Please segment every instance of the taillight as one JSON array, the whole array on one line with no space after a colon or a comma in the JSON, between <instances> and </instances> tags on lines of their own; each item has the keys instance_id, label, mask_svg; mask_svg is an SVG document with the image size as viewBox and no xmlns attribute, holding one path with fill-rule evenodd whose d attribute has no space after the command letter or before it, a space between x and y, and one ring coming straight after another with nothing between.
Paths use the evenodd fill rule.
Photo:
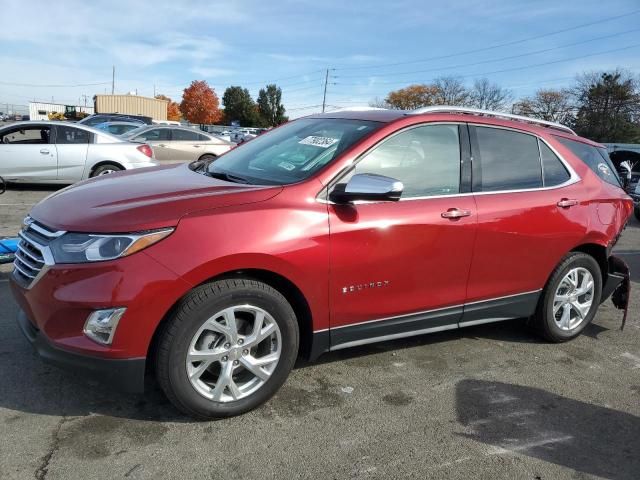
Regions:
<instances>
[{"instance_id":1,"label":"taillight","mask_svg":"<svg viewBox=\"0 0 640 480\"><path fill-rule=\"evenodd\" d=\"M136 149L145 155L150 158L153 158L153 151L150 146L146 144L139 145Z\"/></svg>"}]
</instances>

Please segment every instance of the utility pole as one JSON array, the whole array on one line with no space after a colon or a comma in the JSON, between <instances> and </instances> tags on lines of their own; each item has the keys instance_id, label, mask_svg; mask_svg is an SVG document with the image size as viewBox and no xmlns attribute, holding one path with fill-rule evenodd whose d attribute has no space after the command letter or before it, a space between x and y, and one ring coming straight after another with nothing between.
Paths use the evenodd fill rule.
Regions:
<instances>
[{"instance_id":1,"label":"utility pole","mask_svg":"<svg viewBox=\"0 0 640 480\"><path fill-rule=\"evenodd\" d=\"M115 66L116 65L112 66L112 83L111 94L114 95L115 79Z\"/></svg>"},{"instance_id":2,"label":"utility pole","mask_svg":"<svg viewBox=\"0 0 640 480\"><path fill-rule=\"evenodd\" d=\"M326 100L327 87L328 81L329 69L327 68L326 70L324 86L323 98L322 107L322 113L324 113L325 112Z\"/></svg>"},{"instance_id":3,"label":"utility pole","mask_svg":"<svg viewBox=\"0 0 640 480\"><path fill-rule=\"evenodd\" d=\"M154 83L153 88L153 96L155 99L156 95L156 86Z\"/></svg>"}]
</instances>

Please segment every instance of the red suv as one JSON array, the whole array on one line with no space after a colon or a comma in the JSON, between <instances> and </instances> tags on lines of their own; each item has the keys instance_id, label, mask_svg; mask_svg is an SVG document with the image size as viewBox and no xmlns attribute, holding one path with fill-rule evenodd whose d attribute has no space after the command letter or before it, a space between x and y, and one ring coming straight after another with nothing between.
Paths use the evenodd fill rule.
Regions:
<instances>
[{"instance_id":1,"label":"red suv","mask_svg":"<svg viewBox=\"0 0 640 480\"><path fill-rule=\"evenodd\" d=\"M268 400L285 381L299 354L314 359L324 352L379 341L528 316L546 339L559 343L577 336L595 316L599 304L627 282L610 252L634 208L602 146L579 137L562 125L496 113L440 107L410 112L382 110L345 111L298 119L253 140L215 160L120 173L89 180L57 192L35 206L25 221L11 285L20 308L18 323L42 357L78 372L84 372L129 391L142 391L145 371L152 367L165 394L181 410L200 419L240 414Z\"/></svg>"}]
</instances>

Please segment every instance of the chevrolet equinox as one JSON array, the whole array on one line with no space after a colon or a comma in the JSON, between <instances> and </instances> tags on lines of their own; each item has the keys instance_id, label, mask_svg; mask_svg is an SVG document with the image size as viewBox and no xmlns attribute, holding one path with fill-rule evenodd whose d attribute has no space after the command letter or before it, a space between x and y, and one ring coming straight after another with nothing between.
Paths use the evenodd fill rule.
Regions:
<instances>
[{"instance_id":1,"label":"chevrolet equinox","mask_svg":"<svg viewBox=\"0 0 640 480\"><path fill-rule=\"evenodd\" d=\"M19 305L18 324L43 359L133 392L141 392L146 371L153 371L166 396L183 412L202 419L241 414L267 401L285 381L299 355L313 360L325 352L373 342L524 317L550 342L564 342L577 336L593 319L599 305L615 291L628 288L623 270L611 251L634 208L603 147L558 124L510 115L450 107L433 107L410 112L373 109L354 110L311 116L287 123L211 161L170 165L90 179L54 193L33 208L22 228L10 286Z\"/></svg>"}]
</instances>

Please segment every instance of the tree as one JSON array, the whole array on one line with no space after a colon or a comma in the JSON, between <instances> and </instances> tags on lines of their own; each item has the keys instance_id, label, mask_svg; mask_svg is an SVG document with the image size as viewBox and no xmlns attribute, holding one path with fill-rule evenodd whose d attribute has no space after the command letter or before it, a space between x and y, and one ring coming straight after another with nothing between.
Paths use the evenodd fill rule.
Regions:
<instances>
[{"instance_id":1,"label":"tree","mask_svg":"<svg viewBox=\"0 0 640 480\"><path fill-rule=\"evenodd\" d=\"M248 90L239 86L231 86L226 89L223 96L222 101L224 105L224 115L225 123L230 124L237 121L241 126L254 126L258 123L257 106L251 97Z\"/></svg>"},{"instance_id":2,"label":"tree","mask_svg":"<svg viewBox=\"0 0 640 480\"><path fill-rule=\"evenodd\" d=\"M437 91L435 98L435 105L461 106L467 106L471 94L459 78L452 76L444 76L436 79L433 85Z\"/></svg>"},{"instance_id":3,"label":"tree","mask_svg":"<svg viewBox=\"0 0 640 480\"><path fill-rule=\"evenodd\" d=\"M386 100L378 97L375 97L375 98L370 101L369 101L368 105L371 107L378 108L390 108L390 107Z\"/></svg>"},{"instance_id":4,"label":"tree","mask_svg":"<svg viewBox=\"0 0 640 480\"><path fill-rule=\"evenodd\" d=\"M469 106L481 109L497 111L503 111L507 109L509 103L513 97L510 90L502 88L497 83L492 83L485 78L475 80L469 96Z\"/></svg>"},{"instance_id":5,"label":"tree","mask_svg":"<svg viewBox=\"0 0 640 480\"><path fill-rule=\"evenodd\" d=\"M281 102L282 94L281 89L274 84L271 84L260 90L257 101L258 111L262 126L273 127L277 126L288 121L288 117L285 116L285 108Z\"/></svg>"},{"instance_id":6,"label":"tree","mask_svg":"<svg viewBox=\"0 0 640 480\"><path fill-rule=\"evenodd\" d=\"M180 112L189 122L197 124L212 124L220 121L222 117L222 113L219 108L219 100L213 89L208 85L206 81L200 81L194 80L188 88L184 89L182 101L180 105Z\"/></svg>"},{"instance_id":7,"label":"tree","mask_svg":"<svg viewBox=\"0 0 640 480\"><path fill-rule=\"evenodd\" d=\"M397 109L410 110L426 106L434 105L436 102L436 97L438 93L438 89L434 85L416 84L389 93L385 101L389 108Z\"/></svg>"},{"instance_id":8,"label":"tree","mask_svg":"<svg viewBox=\"0 0 640 480\"><path fill-rule=\"evenodd\" d=\"M180 107L178 103L173 101L169 97L162 94L158 94L155 98L157 99L164 100L168 101L167 108L167 119L173 121L180 121L182 117L180 111Z\"/></svg>"},{"instance_id":9,"label":"tree","mask_svg":"<svg viewBox=\"0 0 640 480\"><path fill-rule=\"evenodd\" d=\"M619 142L632 143L640 140L640 94L638 81L628 73L617 70L613 72L593 73L584 75L578 79L578 85L574 91L578 109L575 122L575 129L578 134L600 142Z\"/></svg>"},{"instance_id":10,"label":"tree","mask_svg":"<svg viewBox=\"0 0 640 480\"><path fill-rule=\"evenodd\" d=\"M573 124L573 113L572 96L570 91L566 89L540 89L531 97L525 98L521 100L513 105L513 112L522 115L565 124Z\"/></svg>"}]
</instances>

